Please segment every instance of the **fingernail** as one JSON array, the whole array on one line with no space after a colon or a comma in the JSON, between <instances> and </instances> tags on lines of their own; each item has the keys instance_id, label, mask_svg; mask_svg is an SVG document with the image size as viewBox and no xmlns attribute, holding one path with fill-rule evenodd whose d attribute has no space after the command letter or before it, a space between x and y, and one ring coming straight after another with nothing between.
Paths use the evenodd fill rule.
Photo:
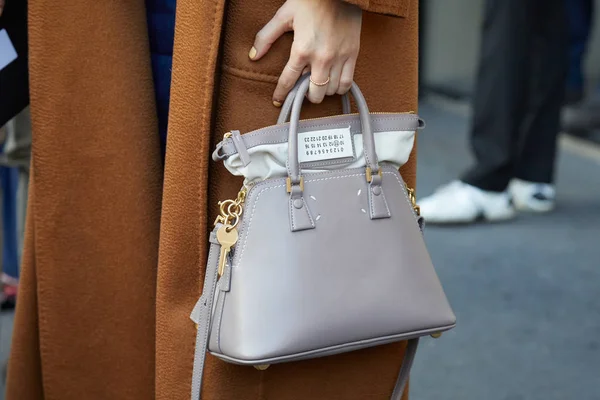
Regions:
<instances>
[{"instance_id":1,"label":"fingernail","mask_svg":"<svg viewBox=\"0 0 600 400\"><path fill-rule=\"evenodd\" d=\"M282 103L278 101L274 100L273 101L273 105L278 108L280 108L282 105Z\"/></svg>"},{"instance_id":2,"label":"fingernail","mask_svg":"<svg viewBox=\"0 0 600 400\"><path fill-rule=\"evenodd\" d=\"M250 59L254 59L256 57L257 51L255 47L254 46L250 49L249 53L249 57Z\"/></svg>"}]
</instances>

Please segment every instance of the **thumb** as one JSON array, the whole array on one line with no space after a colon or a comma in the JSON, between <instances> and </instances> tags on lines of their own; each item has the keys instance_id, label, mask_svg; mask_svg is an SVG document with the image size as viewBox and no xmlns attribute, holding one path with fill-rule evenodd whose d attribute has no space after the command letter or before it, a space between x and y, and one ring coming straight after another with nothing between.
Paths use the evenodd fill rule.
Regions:
<instances>
[{"instance_id":1,"label":"thumb","mask_svg":"<svg viewBox=\"0 0 600 400\"><path fill-rule=\"evenodd\" d=\"M280 9L275 15L257 34L255 38L254 44L249 53L249 58L253 60L258 60L266 54L274 42L285 33L293 30L292 27L292 21L291 17L285 15Z\"/></svg>"}]
</instances>

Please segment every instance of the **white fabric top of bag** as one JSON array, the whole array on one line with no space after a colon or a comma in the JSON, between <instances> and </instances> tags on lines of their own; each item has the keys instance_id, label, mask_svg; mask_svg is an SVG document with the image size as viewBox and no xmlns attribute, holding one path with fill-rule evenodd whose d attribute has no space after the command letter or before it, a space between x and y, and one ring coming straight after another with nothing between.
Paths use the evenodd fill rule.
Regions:
<instances>
[{"instance_id":1,"label":"white fabric top of bag","mask_svg":"<svg viewBox=\"0 0 600 400\"><path fill-rule=\"evenodd\" d=\"M236 176L245 176L244 184L246 185L271 178L281 178L287 176L286 164L288 153L288 142L258 145L248 149L251 162L245 167L238 154L233 154L224 160L224 164L228 171ZM333 169L350 168L358 168L366 166L363 149L362 134L357 133L352 136L353 153L348 154L349 148L343 148L342 155L349 155L353 158L345 157L346 162L335 162L340 156L340 148L339 144L332 146L337 150L335 156L327 155L318 156L307 154L306 150L310 150L311 145L323 144L322 140L311 141L311 138L332 138L336 136L349 138L351 134L350 127L299 133L305 137L299 136L299 155L300 161L313 161L315 157L319 157L318 162L333 162L329 165L321 165L317 167L303 167L302 172L307 173L321 172ZM414 143L415 131L382 131L374 133L376 150L379 161L391 164L399 168L408 160ZM327 150L333 148L327 144L335 144L325 140Z\"/></svg>"}]
</instances>

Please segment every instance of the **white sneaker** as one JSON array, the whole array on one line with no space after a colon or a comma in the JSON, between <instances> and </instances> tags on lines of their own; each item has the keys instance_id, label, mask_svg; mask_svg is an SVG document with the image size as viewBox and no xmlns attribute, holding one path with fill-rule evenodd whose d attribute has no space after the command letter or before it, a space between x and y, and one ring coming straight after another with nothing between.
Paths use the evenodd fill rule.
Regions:
<instances>
[{"instance_id":1,"label":"white sneaker","mask_svg":"<svg viewBox=\"0 0 600 400\"><path fill-rule=\"evenodd\" d=\"M513 202L516 208L521 211L536 212L542 213L551 211L554 207L555 203L555 190L554 186L550 184L530 182L514 178L509 185L509 191L512 196Z\"/></svg>"},{"instance_id":2,"label":"white sneaker","mask_svg":"<svg viewBox=\"0 0 600 400\"><path fill-rule=\"evenodd\" d=\"M485 191L460 181L453 181L437 190L430 196L419 201L421 213L427 223L441 224L470 223L482 218L488 221L498 221L512 219L516 214L510 200L510 196L507 191L502 193Z\"/></svg>"}]
</instances>

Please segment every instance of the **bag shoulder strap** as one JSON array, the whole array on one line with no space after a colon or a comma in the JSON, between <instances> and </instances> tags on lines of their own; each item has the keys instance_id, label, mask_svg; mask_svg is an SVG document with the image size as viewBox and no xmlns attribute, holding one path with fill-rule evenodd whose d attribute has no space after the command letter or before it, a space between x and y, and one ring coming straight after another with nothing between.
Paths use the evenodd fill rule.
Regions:
<instances>
[{"instance_id":1,"label":"bag shoulder strap","mask_svg":"<svg viewBox=\"0 0 600 400\"><path fill-rule=\"evenodd\" d=\"M203 292L195 306L190 317L197 325L197 330L196 343L193 367L191 398L193 400L201 400L201 391L204 365L209 337L214 297L217 285L218 275L219 256L221 247L216 237L216 233L219 227L217 225L210 236L210 249L206 268ZM392 400L401 400L410 372L418 346L419 339L415 338L408 341L404 356L404 360L401 366L391 399Z\"/></svg>"},{"instance_id":2,"label":"bag shoulder strap","mask_svg":"<svg viewBox=\"0 0 600 400\"><path fill-rule=\"evenodd\" d=\"M210 235L210 246L204 281L203 291L191 314L191 318L197 325L197 332L193 367L191 400L200 400L204 365L210 331L211 313L212 313L214 296L216 290L218 275L219 256L221 247L216 237L216 233L219 227L218 225Z\"/></svg>"}]
</instances>

